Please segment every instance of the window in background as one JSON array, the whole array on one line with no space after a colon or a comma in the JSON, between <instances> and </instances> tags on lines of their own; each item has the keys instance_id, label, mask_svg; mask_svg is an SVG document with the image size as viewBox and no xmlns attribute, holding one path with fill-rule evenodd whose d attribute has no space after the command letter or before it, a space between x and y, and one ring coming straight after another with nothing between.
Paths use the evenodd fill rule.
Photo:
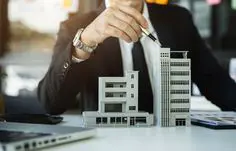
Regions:
<instances>
[{"instance_id":1,"label":"window in background","mask_svg":"<svg viewBox=\"0 0 236 151\"><path fill-rule=\"evenodd\" d=\"M179 0L179 2L177 2L177 4L186 8L192 12L193 18L196 25L200 33L203 38L209 38L211 35L211 6L208 4L207 4L206 0Z\"/></svg>"},{"instance_id":2,"label":"window in background","mask_svg":"<svg viewBox=\"0 0 236 151\"><path fill-rule=\"evenodd\" d=\"M231 6L232 4L232 9L235 10L236 10L236 0L232 0L231 4L232 2Z\"/></svg>"},{"instance_id":3,"label":"window in background","mask_svg":"<svg viewBox=\"0 0 236 151\"><path fill-rule=\"evenodd\" d=\"M7 95L16 97L19 96L36 96L36 91L38 83L43 77L47 70L51 58L53 47L55 43L57 33L59 28L60 22L68 18L68 14L78 11L79 0L9 0L8 7L8 16L10 23L10 40L8 44L10 50L8 54L2 59L7 76L3 82L3 92Z\"/></svg>"},{"instance_id":4,"label":"window in background","mask_svg":"<svg viewBox=\"0 0 236 151\"><path fill-rule=\"evenodd\" d=\"M9 0L9 16L11 31L10 50L15 52L26 51L40 51L38 52L47 51L51 51L54 44L55 38L59 27L59 23L67 18L68 12L74 10L70 6L74 5L73 0Z\"/></svg>"}]
</instances>

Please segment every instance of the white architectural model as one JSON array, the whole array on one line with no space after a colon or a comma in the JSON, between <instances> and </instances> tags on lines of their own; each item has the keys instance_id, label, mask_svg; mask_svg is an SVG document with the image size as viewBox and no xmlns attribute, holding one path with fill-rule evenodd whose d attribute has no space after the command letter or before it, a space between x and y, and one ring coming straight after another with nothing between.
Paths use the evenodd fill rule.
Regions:
<instances>
[{"instance_id":1,"label":"white architectural model","mask_svg":"<svg viewBox=\"0 0 236 151\"><path fill-rule=\"evenodd\" d=\"M170 52L170 49L165 48L161 48L160 53L158 66L159 70L158 74L159 74L158 78L157 99L154 100L154 114L157 119L157 125L162 127L181 126L190 126L190 108L191 86L191 61L187 57L187 52L173 51ZM172 58L171 55L173 53L177 53L178 58Z\"/></svg>"},{"instance_id":2,"label":"white architectural model","mask_svg":"<svg viewBox=\"0 0 236 151\"><path fill-rule=\"evenodd\" d=\"M99 104L98 108L99 108L97 112L83 112L83 117L84 123L86 127L98 127L115 126L113 127L122 126L149 126L153 125L154 120L153 116L146 112L138 112L138 71L132 71L126 73L125 77L99 77Z\"/></svg>"},{"instance_id":3,"label":"white architectural model","mask_svg":"<svg viewBox=\"0 0 236 151\"><path fill-rule=\"evenodd\" d=\"M160 48L160 52L158 62L157 64L158 72L156 91L157 96L154 100L154 114L157 121L157 125L161 127L184 126L190 126L190 113L191 81L191 61L187 57L187 52L182 52L178 51L174 52L169 49L165 48ZM83 118L85 127L98 127L115 126L113 127L122 126L150 126L154 124L154 116L146 112L142 112L138 111L138 71L132 71L126 73L125 77L99 77L99 100L98 111L92 112L83 112ZM171 53L177 53L183 57L173 58L171 57Z\"/></svg>"}]
</instances>

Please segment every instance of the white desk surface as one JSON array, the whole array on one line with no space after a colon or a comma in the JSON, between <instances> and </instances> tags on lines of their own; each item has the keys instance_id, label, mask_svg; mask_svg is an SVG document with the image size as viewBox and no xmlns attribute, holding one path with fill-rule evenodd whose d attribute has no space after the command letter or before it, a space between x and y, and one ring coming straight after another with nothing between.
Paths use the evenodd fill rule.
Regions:
<instances>
[{"instance_id":1,"label":"white desk surface","mask_svg":"<svg viewBox=\"0 0 236 151\"><path fill-rule=\"evenodd\" d=\"M236 151L236 130L213 130L200 127L192 126L187 128L183 127L177 128L161 128L157 127L143 128L101 128L97 129L97 134L95 138L90 139L67 144L51 148L44 150L51 151ZM81 125L81 117L76 115L64 115L65 121L62 125L73 126L77 126Z\"/></svg>"}]
</instances>

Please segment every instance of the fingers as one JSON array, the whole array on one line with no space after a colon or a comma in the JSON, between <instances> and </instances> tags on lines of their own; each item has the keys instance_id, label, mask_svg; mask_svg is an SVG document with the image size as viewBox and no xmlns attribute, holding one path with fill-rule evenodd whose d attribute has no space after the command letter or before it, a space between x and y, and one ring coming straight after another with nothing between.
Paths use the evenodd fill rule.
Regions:
<instances>
[{"instance_id":1,"label":"fingers","mask_svg":"<svg viewBox=\"0 0 236 151\"><path fill-rule=\"evenodd\" d=\"M91 27L93 28L90 30L97 34L94 34L96 35L91 37L97 37L96 40L99 43L105 40L106 38L111 37L115 37L120 38L126 41L127 42L137 42L142 33L141 26L144 28L147 28L148 24L146 20L141 14L141 13L134 9L130 7L124 6L118 6L121 8L114 7L110 7L105 10L92 24Z\"/></svg>"},{"instance_id":2,"label":"fingers","mask_svg":"<svg viewBox=\"0 0 236 151\"><path fill-rule=\"evenodd\" d=\"M142 31L140 27L140 26L135 19L130 16L119 10L116 10L114 15L121 20L130 25L139 37L141 36Z\"/></svg>"},{"instance_id":3,"label":"fingers","mask_svg":"<svg viewBox=\"0 0 236 151\"><path fill-rule=\"evenodd\" d=\"M123 12L126 14L130 15L130 16L136 20L138 24L145 28L148 28L148 23L147 21L141 13L137 10L131 7L124 6L120 5L116 6Z\"/></svg>"},{"instance_id":4,"label":"fingers","mask_svg":"<svg viewBox=\"0 0 236 151\"><path fill-rule=\"evenodd\" d=\"M113 15L112 15L109 20L108 23L113 26L125 33L126 33L127 37L128 35L131 40L131 41L135 42L138 41L139 35L137 35L136 31L127 23L121 20Z\"/></svg>"},{"instance_id":5,"label":"fingers","mask_svg":"<svg viewBox=\"0 0 236 151\"><path fill-rule=\"evenodd\" d=\"M126 33L119 29L111 25L110 24L106 30L106 33L105 34L110 36L113 37L121 38L122 39L129 43L133 41L132 40Z\"/></svg>"}]
</instances>

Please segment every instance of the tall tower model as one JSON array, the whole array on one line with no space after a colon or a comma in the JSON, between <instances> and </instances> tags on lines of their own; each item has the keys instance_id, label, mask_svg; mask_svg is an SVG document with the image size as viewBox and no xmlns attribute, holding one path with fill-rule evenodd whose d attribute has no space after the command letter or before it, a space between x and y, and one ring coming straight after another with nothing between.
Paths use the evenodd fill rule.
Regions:
<instances>
[{"instance_id":1,"label":"tall tower model","mask_svg":"<svg viewBox=\"0 0 236 151\"><path fill-rule=\"evenodd\" d=\"M157 121L157 125L162 127L181 126L190 126L190 108L191 86L191 61L187 57L187 52L181 51L172 51L168 48L160 48L160 53L158 67L158 80L157 97L154 101L154 113ZM170 56L176 56L179 58L174 58Z\"/></svg>"},{"instance_id":2,"label":"tall tower model","mask_svg":"<svg viewBox=\"0 0 236 151\"><path fill-rule=\"evenodd\" d=\"M142 112L138 111L138 71L131 71L126 73L124 77L99 77L99 90L98 111L89 111L83 112L83 118L85 127L105 127L109 126L114 127L121 126L125 127L130 126L149 126L153 125L154 121L153 115L146 112Z\"/></svg>"}]
</instances>

